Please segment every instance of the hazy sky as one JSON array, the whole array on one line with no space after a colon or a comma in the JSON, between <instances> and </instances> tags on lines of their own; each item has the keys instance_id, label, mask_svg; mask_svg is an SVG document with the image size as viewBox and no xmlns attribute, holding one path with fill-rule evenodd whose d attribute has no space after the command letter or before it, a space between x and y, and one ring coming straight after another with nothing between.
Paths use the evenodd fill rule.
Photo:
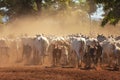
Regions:
<instances>
[{"instance_id":1,"label":"hazy sky","mask_svg":"<svg viewBox=\"0 0 120 80\"><path fill-rule=\"evenodd\" d=\"M96 12L91 15L92 20L98 20L103 19L103 15L102 17L103 13L104 15L103 6L101 5L98 6L97 4L97 8ZM72 0L76 3L79 3L79 0ZM81 2L86 2L86 0L81 0Z\"/></svg>"},{"instance_id":2,"label":"hazy sky","mask_svg":"<svg viewBox=\"0 0 120 80\"><path fill-rule=\"evenodd\" d=\"M103 18L102 14L103 15L104 14L103 7L101 4L99 8L97 5L97 9L95 13L94 12L92 16L91 14L91 18L94 20L104 19Z\"/></svg>"}]
</instances>

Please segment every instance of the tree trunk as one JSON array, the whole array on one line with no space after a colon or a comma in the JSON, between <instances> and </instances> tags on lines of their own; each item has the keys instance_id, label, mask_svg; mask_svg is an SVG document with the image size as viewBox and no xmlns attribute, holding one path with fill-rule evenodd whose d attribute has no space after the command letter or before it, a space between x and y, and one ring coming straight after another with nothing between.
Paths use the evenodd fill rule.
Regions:
<instances>
[{"instance_id":1,"label":"tree trunk","mask_svg":"<svg viewBox=\"0 0 120 80\"><path fill-rule=\"evenodd\" d=\"M38 12L40 12L42 7L42 0L35 0L35 1L37 5Z\"/></svg>"}]
</instances>

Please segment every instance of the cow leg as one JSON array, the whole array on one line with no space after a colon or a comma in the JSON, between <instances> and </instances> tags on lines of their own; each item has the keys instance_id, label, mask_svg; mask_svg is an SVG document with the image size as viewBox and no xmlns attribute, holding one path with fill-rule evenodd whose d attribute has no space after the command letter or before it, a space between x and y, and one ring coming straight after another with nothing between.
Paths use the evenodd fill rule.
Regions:
<instances>
[{"instance_id":1,"label":"cow leg","mask_svg":"<svg viewBox=\"0 0 120 80\"><path fill-rule=\"evenodd\" d=\"M119 70L118 64L118 60L117 57L114 57L113 61L113 65L111 66L113 66L113 70L117 71L118 70Z\"/></svg>"},{"instance_id":2,"label":"cow leg","mask_svg":"<svg viewBox=\"0 0 120 80\"><path fill-rule=\"evenodd\" d=\"M83 58L81 54L80 60L80 64L79 67L82 67L83 62Z\"/></svg>"},{"instance_id":3,"label":"cow leg","mask_svg":"<svg viewBox=\"0 0 120 80\"><path fill-rule=\"evenodd\" d=\"M42 56L37 54L38 55L37 58L37 64L43 65L42 64Z\"/></svg>"},{"instance_id":4,"label":"cow leg","mask_svg":"<svg viewBox=\"0 0 120 80\"><path fill-rule=\"evenodd\" d=\"M111 67L111 65L113 62L112 63L112 58L110 56L108 59L108 67Z\"/></svg>"},{"instance_id":5,"label":"cow leg","mask_svg":"<svg viewBox=\"0 0 120 80\"><path fill-rule=\"evenodd\" d=\"M102 57L99 58L100 62L100 65L102 65Z\"/></svg>"},{"instance_id":6,"label":"cow leg","mask_svg":"<svg viewBox=\"0 0 120 80\"><path fill-rule=\"evenodd\" d=\"M45 61L45 57L46 57L44 53L42 56L42 63L43 65Z\"/></svg>"},{"instance_id":7,"label":"cow leg","mask_svg":"<svg viewBox=\"0 0 120 80\"><path fill-rule=\"evenodd\" d=\"M120 66L120 55L118 55L118 66Z\"/></svg>"},{"instance_id":8,"label":"cow leg","mask_svg":"<svg viewBox=\"0 0 120 80\"><path fill-rule=\"evenodd\" d=\"M44 55L41 55L41 53L36 54L39 56L37 56L38 60L38 64L39 63L42 65L44 62Z\"/></svg>"},{"instance_id":9,"label":"cow leg","mask_svg":"<svg viewBox=\"0 0 120 80\"><path fill-rule=\"evenodd\" d=\"M95 67L96 66L98 61L98 56L97 58L94 54L91 58L92 58L92 63Z\"/></svg>"},{"instance_id":10,"label":"cow leg","mask_svg":"<svg viewBox=\"0 0 120 80\"><path fill-rule=\"evenodd\" d=\"M60 65L60 56L57 56L56 61L57 66Z\"/></svg>"},{"instance_id":11,"label":"cow leg","mask_svg":"<svg viewBox=\"0 0 120 80\"><path fill-rule=\"evenodd\" d=\"M42 56L38 55L38 50L35 50L34 57L33 56L34 60L34 64L38 64L38 63L42 64L41 61L41 57Z\"/></svg>"},{"instance_id":12,"label":"cow leg","mask_svg":"<svg viewBox=\"0 0 120 80\"><path fill-rule=\"evenodd\" d=\"M25 52L23 49L22 56L22 62L24 60Z\"/></svg>"},{"instance_id":13,"label":"cow leg","mask_svg":"<svg viewBox=\"0 0 120 80\"><path fill-rule=\"evenodd\" d=\"M101 59L103 60L101 60L102 64L108 64L109 62L109 57L106 52L103 52L102 57Z\"/></svg>"},{"instance_id":14,"label":"cow leg","mask_svg":"<svg viewBox=\"0 0 120 80\"><path fill-rule=\"evenodd\" d=\"M45 59L44 61L45 58L45 55L43 55L42 62L43 65L44 63Z\"/></svg>"},{"instance_id":15,"label":"cow leg","mask_svg":"<svg viewBox=\"0 0 120 80\"><path fill-rule=\"evenodd\" d=\"M89 69L91 66L91 60L90 56L86 56L86 60L85 69Z\"/></svg>"},{"instance_id":16,"label":"cow leg","mask_svg":"<svg viewBox=\"0 0 120 80\"><path fill-rule=\"evenodd\" d=\"M52 63L53 61L53 66L56 66L56 60L57 62L56 58L56 56L57 58L56 53L53 53L52 59L53 59Z\"/></svg>"},{"instance_id":17,"label":"cow leg","mask_svg":"<svg viewBox=\"0 0 120 80\"><path fill-rule=\"evenodd\" d=\"M40 55L39 53L38 62L39 63L42 65L43 63L43 55Z\"/></svg>"},{"instance_id":18,"label":"cow leg","mask_svg":"<svg viewBox=\"0 0 120 80\"><path fill-rule=\"evenodd\" d=\"M66 55L66 65L70 64L69 63L68 55Z\"/></svg>"},{"instance_id":19,"label":"cow leg","mask_svg":"<svg viewBox=\"0 0 120 80\"><path fill-rule=\"evenodd\" d=\"M79 62L79 58L77 58L77 68L81 67L80 66Z\"/></svg>"},{"instance_id":20,"label":"cow leg","mask_svg":"<svg viewBox=\"0 0 120 80\"><path fill-rule=\"evenodd\" d=\"M70 63L72 66L77 68L78 66L78 58L77 53L73 50L71 54L69 55Z\"/></svg>"},{"instance_id":21,"label":"cow leg","mask_svg":"<svg viewBox=\"0 0 120 80\"><path fill-rule=\"evenodd\" d=\"M55 66L55 57L53 57L53 61L51 62L53 62L53 66Z\"/></svg>"},{"instance_id":22,"label":"cow leg","mask_svg":"<svg viewBox=\"0 0 120 80\"><path fill-rule=\"evenodd\" d=\"M101 62L102 58L100 57L96 57L95 59L95 63L96 67L100 62L101 65Z\"/></svg>"}]
</instances>

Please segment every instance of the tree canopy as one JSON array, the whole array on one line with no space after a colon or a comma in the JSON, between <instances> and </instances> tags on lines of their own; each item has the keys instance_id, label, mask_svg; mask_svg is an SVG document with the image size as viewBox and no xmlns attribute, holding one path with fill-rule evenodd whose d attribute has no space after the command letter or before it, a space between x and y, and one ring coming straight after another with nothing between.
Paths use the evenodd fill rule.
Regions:
<instances>
[{"instance_id":1,"label":"tree canopy","mask_svg":"<svg viewBox=\"0 0 120 80\"><path fill-rule=\"evenodd\" d=\"M6 7L10 9L10 11L13 11L17 13L18 15L19 11L21 13L19 14L28 12L31 13L28 11L34 11L34 10L36 6L36 10L39 12L40 12L42 8L50 8L48 7L53 6L57 8L58 9L65 9L70 7L74 8L72 7L79 7L80 9L80 6L84 6L85 7L87 3L87 7L89 4L89 7L93 7L88 9L90 10L90 9L92 10L88 12L96 11L95 10L95 4L93 0L0 0L0 7Z\"/></svg>"},{"instance_id":2,"label":"tree canopy","mask_svg":"<svg viewBox=\"0 0 120 80\"><path fill-rule=\"evenodd\" d=\"M102 4L104 8L105 14L105 16L101 24L103 26L108 23L112 24L113 25L117 24L119 22L120 18L120 0L93 0L98 4Z\"/></svg>"},{"instance_id":3,"label":"tree canopy","mask_svg":"<svg viewBox=\"0 0 120 80\"><path fill-rule=\"evenodd\" d=\"M56 12L59 13L59 11L63 11L63 12L68 10L70 10L70 11L79 10L79 9L83 11L86 11L90 16L93 12L95 12L96 10L98 8L96 7L96 2L97 4L103 4L104 5L104 8L107 15L106 15L106 17L103 19L102 25L105 25L108 22L110 21L113 24L117 23L119 19L119 17L118 17L119 15L117 14L120 10L117 9L118 8L117 5L119 6L119 4L118 5L119 1L118 0L112 0L110 2L108 0L0 0L0 8L5 7L9 10L6 12L0 10L0 15L4 15L4 14L7 14L10 17L10 20L11 18L18 17L18 16L22 16L22 15L34 14L35 15L35 14L41 14L44 10L49 10L52 11L53 13L56 13ZM112 6L108 4L112 4L113 6L117 7L117 8L115 8L115 12L114 9L110 10L111 8L114 8ZM116 2L116 3L111 3L115 1L118 1L118 3ZM70 13L67 13L67 14L70 14ZM107 2L109 2L107 3ZM117 5L116 4L117 3ZM105 2L104 2L105 1ZM117 14L117 15L116 14ZM115 15L115 16L114 16Z\"/></svg>"}]
</instances>

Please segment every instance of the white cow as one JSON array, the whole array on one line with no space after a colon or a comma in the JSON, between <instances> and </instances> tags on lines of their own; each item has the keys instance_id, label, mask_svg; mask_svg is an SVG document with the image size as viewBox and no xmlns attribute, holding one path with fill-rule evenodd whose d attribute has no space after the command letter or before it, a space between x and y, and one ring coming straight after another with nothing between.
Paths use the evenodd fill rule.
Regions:
<instances>
[{"instance_id":1,"label":"white cow","mask_svg":"<svg viewBox=\"0 0 120 80\"><path fill-rule=\"evenodd\" d=\"M103 63L107 63L109 67L110 66L114 64L112 63L116 60L115 57L116 56L114 52L116 48L115 43L113 42L108 41L104 41L102 44L103 51L102 55L103 61Z\"/></svg>"},{"instance_id":2,"label":"white cow","mask_svg":"<svg viewBox=\"0 0 120 80\"><path fill-rule=\"evenodd\" d=\"M84 38L78 37L80 38L76 38L72 39L71 45L73 50L74 50L77 55L77 58L78 66L79 68L79 64L81 67L82 63L84 54L85 54L86 42L85 38ZM79 63L80 61L80 64Z\"/></svg>"},{"instance_id":3,"label":"white cow","mask_svg":"<svg viewBox=\"0 0 120 80\"><path fill-rule=\"evenodd\" d=\"M38 36L34 39L34 47L35 51L34 54L35 56L33 57L38 57L39 58L38 61L39 62L42 64L44 63L44 59L45 55L49 55L47 53L49 45L49 41L48 40L45 36L40 35Z\"/></svg>"},{"instance_id":4,"label":"white cow","mask_svg":"<svg viewBox=\"0 0 120 80\"><path fill-rule=\"evenodd\" d=\"M49 54L52 59L52 65L54 65L54 66L58 64L61 65L61 64L66 65L67 65L68 61L69 63L68 59L70 51L70 45L68 41L63 37L54 37L51 42L49 48ZM59 55L59 56L58 57L58 55Z\"/></svg>"},{"instance_id":5,"label":"white cow","mask_svg":"<svg viewBox=\"0 0 120 80\"><path fill-rule=\"evenodd\" d=\"M116 46L120 47L120 40L116 40L118 41L115 41Z\"/></svg>"},{"instance_id":6,"label":"white cow","mask_svg":"<svg viewBox=\"0 0 120 80\"><path fill-rule=\"evenodd\" d=\"M116 46L114 53L115 52L116 65L120 66L120 47Z\"/></svg>"}]
</instances>

